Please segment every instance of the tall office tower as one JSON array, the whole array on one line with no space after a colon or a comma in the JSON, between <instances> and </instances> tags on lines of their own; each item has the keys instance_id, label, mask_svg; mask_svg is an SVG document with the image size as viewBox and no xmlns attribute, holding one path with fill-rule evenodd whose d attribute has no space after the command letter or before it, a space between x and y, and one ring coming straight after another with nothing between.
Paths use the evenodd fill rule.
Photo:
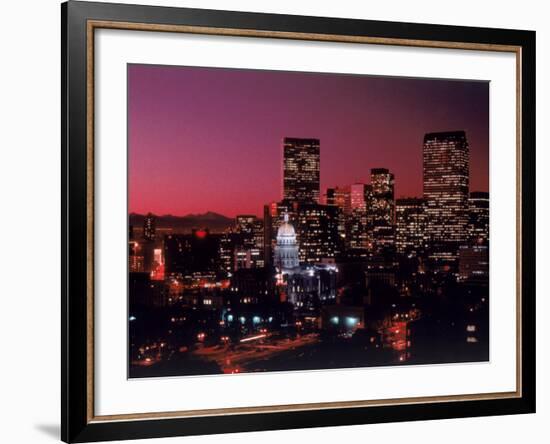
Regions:
<instances>
[{"instance_id":1,"label":"tall office tower","mask_svg":"<svg viewBox=\"0 0 550 444\"><path fill-rule=\"evenodd\" d=\"M394 175L384 168L372 168L371 173L372 201L372 210L375 216L375 220L380 221L384 221L391 225L393 224L394 218L394 209L395 205L394 196Z\"/></svg>"},{"instance_id":2,"label":"tall office tower","mask_svg":"<svg viewBox=\"0 0 550 444\"><path fill-rule=\"evenodd\" d=\"M156 222L155 217L152 213L148 213L145 217L144 221L143 230L143 238L148 241L154 241L156 236Z\"/></svg>"},{"instance_id":3,"label":"tall office tower","mask_svg":"<svg viewBox=\"0 0 550 444\"><path fill-rule=\"evenodd\" d=\"M283 200L302 202L305 203L319 203L320 191L320 144L318 139L284 138L283 185Z\"/></svg>"},{"instance_id":4,"label":"tall office tower","mask_svg":"<svg viewBox=\"0 0 550 444\"><path fill-rule=\"evenodd\" d=\"M369 247L370 235L367 214L365 209L356 209L347 217L346 232L345 241L346 239L346 247L352 249L365 249Z\"/></svg>"},{"instance_id":5,"label":"tall office tower","mask_svg":"<svg viewBox=\"0 0 550 444\"><path fill-rule=\"evenodd\" d=\"M348 186L338 187L335 190L335 204L342 210L343 214L347 216L351 213L351 186L347 185Z\"/></svg>"},{"instance_id":6,"label":"tall office tower","mask_svg":"<svg viewBox=\"0 0 550 444\"><path fill-rule=\"evenodd\" d=\"M365 197L366 217L367 233L367 239L366 248L372 251L373 243L374 214L373 209L374 205L373 200L373 189L372 184L367 184L369 185L365 185L364 191Z\"/></svg>"},{"instance_id":7,"label":"tall office tower","mask_svg":"<svg viewBox=\"0 0 550 444\"><path fill-rule=\"evenodd\" d=\"M297 233L298 237L300 262L303 262L312 264L334 259L338 250L339 239L338 238L338 214L336 206L313 204L303 204L298 207L297 218Z\"/></svg>"},{"instance_id":8,"label":"tall office tower","mask_svg":"<svg viewBox=\"0 0 550 444\"><path fill-rule=\"evenodd\" d=\"M395 202L394 197L394 175L384 168L373 168L371 171L371 181L372 193L371 204L369 210L372 220L372 240L375 249L379 250L389 247L393 247L395 242L394 233Z\"/></svg>"},{"instance_id":9,"label":"tall office tower","mask_svg":"<svg viewBox=\"0 0 550 444\"><path fill-rule=\"evenodd\" d=\"M334 187L326 189L325 198L326 205L334 206L339 207L343 214L348 215L351 211L351 187L350 185L342 187Z\"/></svg>"},{"instance_id":10,"label":"tall office tower","mask_svg":"<svg viewBox=\"0 0 550 444\"><path fill-rule=\"evenodd\" d=\"M485 192L471 192L469 200L469 212L468 235L470 242L480 244L488 243L489 237L489 193Z\"/></svg>"},{"instance_id":11,"label":"tall office tower","mask_svg":"<svg viewBox=\"0 0 550 444\"><path fill-rule=\"evenodd\" d=\"M335 207L337 222L337 231L338 243L336 253L337 256L342 252L345 245L346 231L346 218L344 212L344 206L340 200L339 188L326 188L325 201L327 206Z\"/></svg>"},{"instance_id":12,"label":"tall office tower","mask_svg":"<svg viewBox=\"0 0 550 444\"><path fill-rule=\"evenodd\" d=\"M365 190L365 184L361 183L355 183L350 186L350 199L351 211L356 210L362 210L366 209Z\"/></svg>"},{"instance_id":13,"label":"tall office tower","mask_svg":"<svg viewBox=\"0 0 550 444\"><path fill-rule=\"evenodd\" d=\"M426 217L424 200L417 198L405 198L396 200L396 248L397 252L405 254L417 254L425 248L426 244Z\"/></svg>"},{"instance_id":14,"label":"tall office tower","mask_svg":"<svg viewBox=\"0 0 550 444\"><path fill-rule=\"evenodd\" d=\"M364 199L367 210L368 212L373 205L373 188L371 184L366 184L364 187Z\"/></svg>"},{"instance_id":15,"label":"tall office tower","mask_svg":"<svg viewBox=\"0 0 550 444\"><path fill-rule=\"evenodd\" d=\"M349 187L350 191L350 210L346 220L346 245L348 248L357 249L367 248L369 241L369 228L367 216L367 202L368 192L366 191L368 187L362 183L355 183Z\"/></svg>"},{"instance_id":16,"label":"tall office tower","mask_svg":"<svg viewBox=\"0 0 550 444\"><path fill-rule=\"evenodd\" d=\"M426 202L427 230L428 240L432 244L434 252L439 251L434 258L456 260L458 252L458 246L467 240L468 212L469 166L469 148L465 132L460 130L452 132L430 133L424 136L423 157L423 196Z\"/></svg>"},{"instance_id":17,"label":"tall office tower","mask_svg":"<svg viewBox=\"0 0 550 444\"><path fill-rule=\"evenodd\" d=\"M265 263L264 256L264 235L263 222L254 215L237 215L235 219L235 224L234 233L237 235L234 244L235 248L234 255L234 269L243 268L259 268L263 267ZM246 258L246 267L238 267L237 264L242 258Z\"/></svg>"}]
</instances>

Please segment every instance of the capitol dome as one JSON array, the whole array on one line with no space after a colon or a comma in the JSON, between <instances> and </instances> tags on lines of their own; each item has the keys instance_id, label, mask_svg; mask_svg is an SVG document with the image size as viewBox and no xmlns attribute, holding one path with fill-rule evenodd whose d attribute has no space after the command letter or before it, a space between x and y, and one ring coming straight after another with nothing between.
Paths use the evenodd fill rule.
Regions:
<instances>
[{"instance_id":1,"label":"capitol dome","mask_svg":"<svg viewBox=\"0 0 550 444\"><path fill-rule=\"evenodd\" d=\"M299 266L299 253L295 229L289 222L288 214L284 214L284 221L278 229L277 236L277 243L275 247L275 262L283 271L293 269Z\"/></svg>"},{"instance_id":2,"label":"capitol dome","mask_svg":"<svg viewBox=\"0 0 550 444\"><path fill-rule=\"evenodd\" d=\"M277 236L277 238L281 237L282 238L286 238L290 237L294 238L294 241L296 239L296 235L294 227L288 222L288 214L284 214L284 221L278 229Z\"/></svg>"}]
</instances>

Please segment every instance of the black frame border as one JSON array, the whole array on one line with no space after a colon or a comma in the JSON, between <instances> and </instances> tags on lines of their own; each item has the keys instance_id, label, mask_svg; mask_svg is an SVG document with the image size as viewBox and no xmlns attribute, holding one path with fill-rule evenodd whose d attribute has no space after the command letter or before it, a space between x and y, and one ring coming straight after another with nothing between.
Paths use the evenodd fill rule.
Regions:
<instances>
[{"instance_id":1,"label":"black frame border","mask_svg":"<svg viewBox=\"0 0 550 444\"><path fill-rule=\"evenodd\" d=\"M62 292L61 439L66 442L83 442L300 428L529 413L534 413L536 405L535 312L535 31L527 31L315 17L221 11L135 5L71 1L61 4L61 102L62 114L61 129L62 149L61 164L62 214L62 264L61 282ZM101 20L157 24L337 35L520 46L521 50L521 211L521 301L521 396L514 398L406 404L264 413L251 413L181 418L110 421L90 421L87 414L88 399L87 324L87 122L87 20Z\"/></svg>"}]
</instances>

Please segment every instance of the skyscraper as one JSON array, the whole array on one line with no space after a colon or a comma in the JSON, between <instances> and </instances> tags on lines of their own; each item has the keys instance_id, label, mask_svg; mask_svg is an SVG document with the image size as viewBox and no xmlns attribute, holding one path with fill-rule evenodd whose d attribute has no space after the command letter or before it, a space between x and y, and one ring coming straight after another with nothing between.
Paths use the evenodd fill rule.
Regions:
<instances>
[{"instance_id":1,"label":"skyscraper","mask_svg":"<svg viewBox=\"0 0 550 444\"><path fill-rule=\"evenodd\" d=\"M361 183L355 183L350 186L350 209L346 225L346 244L348 248L355 249L362 249L367 248L370 241L370 235L369 237L370 228L367 217L367 199L370 195L367 190L371 187Z\"/></svg>"},{"instance_id":2,"label":"skyscraper","mask_svg":"<svg viewBox=\"0 0 550 444\"><path fill-rule=\"evenodd\" d=\"M324 260L330 259L334 259L338 248L338 214L336 206L313 204L303 204L298 207L297 220L297 226L299 246L299 256L301 262L313 264L320 263Z\"/></svg>"},{"instance_id":3,"label":"skyscraper","mask_svg":"<svg viewBox=\"0 0 550 444\"><path fill-rule=\"evenodd\" d=\"M382 221L386 222L390 225L393 224L395 204L394 197L394 175L384 168L373 168L371 171L372 203L373 207L372 210L375 215L375 221Z\"/></svg>"},{"instance_id":4,"label":"skyscraper","mask_svg":"<svg viewBox=\"0 0 550 444\"><path fill-rule=\"evenodd\" d=\"M306 203L319 203L320 191L320 144L318 139L285 138L283 148L284 152L283 171L283 199L291 201L296 201Z\"/></svg>"},{"instance_id":5,"label":"skyscraper","mask_svg":"<svg viewBox=\"0 0 550 444\"><path fill-rule=\"evenodd\" d=\"M325 197L326 205L334 208L335 210L337 221L337 249L335 253L338 256L343 250L345 245L346 235L346 217L344 213L344 206L345 208L344 199L342 197L341 189L337 187L335 188L327 188Z\"/></svg>"},{"instance_id":6,"label":"skyscraper","mask_svg":"<svg viewBox=\"0 0 550 444\"><path fill-rule=\"evenodd\" d=\"M351 185L350 189L351 209L352 211L358 209L362 210L366 209L365 190L365 184L361 183L356 183Z\"/></svg>"},{"instance_id":7,"label":"skyscraper","mask_svg":"<svg viewBox=\"0 0 550 444\"><path fill-rule=\"evenodd\" d=\"M348 186L343 186L331 188L327 188L326 193L326 204L336 206L341 210L342 214L347 215L351 212L351 188L348 184Z\"/></svg>"},{"instance_id":8,"label":"skyscraper","mask_svg":"<svg viewBox=\"0 0 550 444\"><path fill-rule=\"evenodd\" d=\"M443 245L441 258L457 259L457 246L467 239L468 210L469 168L469 149L465 131L455 131L453 132L429 133L424 136L423 157L423 195L426 202L427 228L428 241L434 245Z\"/></svg>"},{"instance_id":9,"label":"skyscraper","mask_svg":"<svg viewBox=\"0 0 550 444\"><path fill-rule=\"evenodd\" d=\"M396 201L396 249L398 253L416 254L425 247L426 241L426 218L424 200L417 198L403 198Z\"/></svg>"},{"instance_id":10,"label":"skyscraper","mask_svg":"<svg viewBox=\"0 0 550 444\"><path fill-rule=\"evenodd\" d=\"M371 181L372 193L371 204L369 210L372 220L372 235L374 248L378 250L389 247L393 247L395 242L394 235L395 202L394 197L394 175L384 168L373 168L371 171Z\"/></svg>"},{"instance_id":11,"label":"skyscraper","mask_svg":"<svg viewBox=\"0 0 550 444\"><path fill-rule=\"evenodd\" d=\"M488 242L489 238L489 193L483 192L471 192L469 200L469 212L468 235L470 242L479 244Z\"/></svg>"}]
</instances>

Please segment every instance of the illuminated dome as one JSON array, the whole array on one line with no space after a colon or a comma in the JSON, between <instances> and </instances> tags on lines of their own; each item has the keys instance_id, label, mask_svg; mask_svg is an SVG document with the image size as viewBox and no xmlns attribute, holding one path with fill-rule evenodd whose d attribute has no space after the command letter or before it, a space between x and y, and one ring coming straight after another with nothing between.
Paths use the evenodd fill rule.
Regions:
<instances>
[{"instance_id":1,"label":"illuminated dome","mask_svg":"<svg viewBox=\"0 0 550 444\"><path fill-rule=\"evenodd\" d=\"M296 239L296 235L294 227L288 221L288 214L284 214L284 221L278 229L277 238L279 242L279 238L284 241L292 240L289 238L292 238L295 243Z\"/></svg>"},{"instance_id":2,"label":"illuminated dome","mask_svg":"<svg viewBox=\"0 0 550 444\"><path fill-rule=\"evenodd\" d=\"M275 248L275 263L283 270L288 270L293 269L299 266L299 256L298 245L296 239L296 235L294 227L289 222L288 214L284 214L284 221L278 229L277 236L277 244Z\"/></svg>"}]
</instances>

